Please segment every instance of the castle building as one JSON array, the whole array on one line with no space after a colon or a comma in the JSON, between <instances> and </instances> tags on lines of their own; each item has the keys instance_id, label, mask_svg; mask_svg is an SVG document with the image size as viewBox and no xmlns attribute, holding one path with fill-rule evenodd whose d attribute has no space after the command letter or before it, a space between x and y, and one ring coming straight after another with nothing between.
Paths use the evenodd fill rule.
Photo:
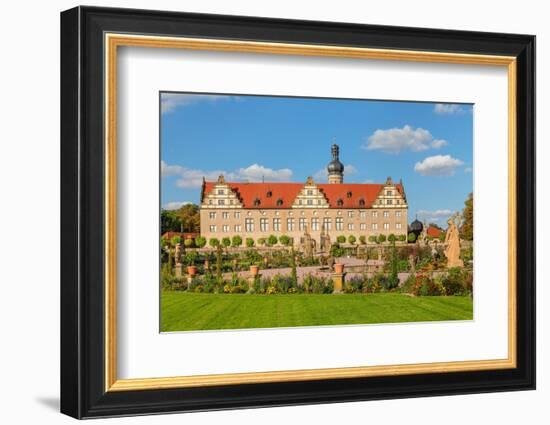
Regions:
<instances>
[{"instance_id":1,"label":"castle building","mask_svg":"<svg viewBox=\"0 0 550 425\"><path fill-rule=\"evenodd\" d=\"M355 236L358 244L362 235L367 240L372 235L407 235L408 207L403 182L394 183L389 176L384 183L374 184L344 183L344 166L339 159L339 146L333 145L331 149L332 159L327 166L328 176L328 183L317 183L310 176L305 183L295 182L229 182L221 175L217 181L208 182L203 180L200 203L200 234L208 239L230 237L238 235L244 239L253 238L256 243L259 238L266 238L270 235L280 236L287 235L297 244L306 231L319 244L322 235L328 235L333 242L340 234L347 238L351 235Z\"/></svg>"}]
</instances>

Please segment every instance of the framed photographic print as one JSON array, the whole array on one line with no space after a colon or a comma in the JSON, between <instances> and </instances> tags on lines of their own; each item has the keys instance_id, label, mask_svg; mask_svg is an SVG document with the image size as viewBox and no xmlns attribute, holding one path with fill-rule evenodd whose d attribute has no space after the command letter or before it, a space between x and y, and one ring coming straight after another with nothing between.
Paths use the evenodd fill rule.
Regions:
<instances>
[{"instance_id":1,"label":"framed photographic print","mask_svg":"<svg viewBox=\"0 0 550 425\"><path fill-rule=\"evenodd\" d=\"M534 36L104 8L78 7L61 14L61 157L62 163L61 412L81 418L531 389L535 387L535 267Z\"/></svg>"}]
</instances>

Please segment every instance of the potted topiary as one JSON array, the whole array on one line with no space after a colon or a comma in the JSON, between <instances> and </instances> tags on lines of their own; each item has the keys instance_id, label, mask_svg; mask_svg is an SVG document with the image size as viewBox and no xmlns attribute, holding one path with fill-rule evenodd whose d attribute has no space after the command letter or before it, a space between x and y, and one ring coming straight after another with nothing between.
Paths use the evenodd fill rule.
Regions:
<instances>
[{"instance_id":1,"label":"potted topiary","mask_svg":"<svg viewBox=\"0 0 550 425\"><path fill-rule=\"evenodd\" d=\"M197 267L194 265L190 265L188 266L187 267L187 271L188 275L192 277L196 275L197 271Z\"/></svg>"},{"instance_id":2,"label":"potted topiary","mask_svg":"<svg viewBox=\"0 0 550 425\"><path fill-rule=\"evenodd\" d=\"M334 266L334 271L339 274L343 273L344 268L344 264L340 263L335 263Z\"/></svg>"},{"instance_id":3,"label":"potted topiary","mask_svg":"<svg viewBox=\"0 0 550 425\"><path fill-rule=\"evenodd\" d=\"M250 271L252 275L252 277L256 277L258 275L259 271L259 266L253 264L251 265L250 266Z\"/></svg>"}]
</instances>

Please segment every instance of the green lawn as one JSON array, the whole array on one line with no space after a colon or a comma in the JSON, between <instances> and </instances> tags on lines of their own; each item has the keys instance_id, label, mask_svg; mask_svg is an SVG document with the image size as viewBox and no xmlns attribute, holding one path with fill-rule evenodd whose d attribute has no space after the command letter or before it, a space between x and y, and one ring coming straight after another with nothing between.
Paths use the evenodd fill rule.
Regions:
<instances>
[{"instance_id":1,"label":"green lawn","mask_svg":"<svg viewBox=\"0 0 550 425\"><path fill-rule=\"evenodd\" d=\"M230 294L206 294L166 291L161 293L161 331L179 331L225 329L263 328L325 325L386 323L455 320L473 320L473 303L470 297L453 296L447 297L412 297L395 293L362 295L358 294L320 295L313 294L273 295Z\"/></svg>"}]
</instances>

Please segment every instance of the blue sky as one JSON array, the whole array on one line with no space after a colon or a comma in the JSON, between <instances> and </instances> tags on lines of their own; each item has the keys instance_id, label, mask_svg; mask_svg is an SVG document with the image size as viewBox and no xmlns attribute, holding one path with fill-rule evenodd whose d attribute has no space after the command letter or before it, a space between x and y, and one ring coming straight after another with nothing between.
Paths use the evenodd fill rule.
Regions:
<instances>
[{"instance_id":1,"label":"blue sky","mask_svg":"<svg viewBox=\"0 0 550 425\"><path fill-rule=\"evenodd\" d=\"M164 208L173 208L187 202L198 203L202 177L212 181L222 172L228 180L249 181L305 181L309 175L319 182L326 182L325 168L331 158L330 145L336 142L340 147L340 159L345 166L344 182L353 183L383 183L388 175L397 181L402 177L408 199L410 222L418 214L420 219L442 223L455 211L460 211L467 196L472 191L473 129L473 105L384 101L256 96L240 96L161 93L161 203Z\"/></svg>"}]
</instances>

